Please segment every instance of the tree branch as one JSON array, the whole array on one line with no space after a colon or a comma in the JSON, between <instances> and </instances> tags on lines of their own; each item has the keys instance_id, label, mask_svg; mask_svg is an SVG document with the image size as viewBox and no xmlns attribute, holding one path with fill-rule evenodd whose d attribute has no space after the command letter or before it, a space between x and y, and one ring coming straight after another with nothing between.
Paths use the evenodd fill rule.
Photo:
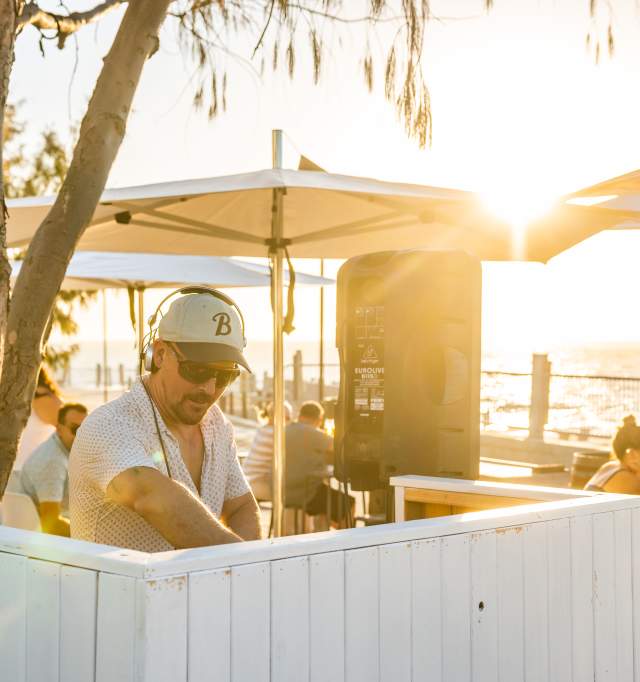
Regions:
<instances>
[{"instance_id":1,"label":"tree branch","mask_svg":"<svg viewBox=\"0 0 640 682\"><path fill-rule=\"evenodd\" d=\"M68 37L84 26L100 19L103 15L125 3L128 0L107 0L91 9L81 12L74 12L67 15L61 15L43 10L34 2L26 3L17 20L17 32L21 31L26 25L31 25L40 30L56 30L58 41L58 47L62 49Z\"/></svg>"}]
</instances>

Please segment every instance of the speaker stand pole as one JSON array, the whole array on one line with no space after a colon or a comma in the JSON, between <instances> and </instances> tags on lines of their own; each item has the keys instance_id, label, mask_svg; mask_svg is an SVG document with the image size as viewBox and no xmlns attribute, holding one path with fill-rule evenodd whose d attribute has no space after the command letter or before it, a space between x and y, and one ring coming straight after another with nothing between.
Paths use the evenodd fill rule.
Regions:
<instances>
[{"instance_id":1,"label":"speaker stand pole","mask_svg":"<svg viewBox=\"0 0 640 682\"><path fill-rule=\"evenodd\" d=\"M324 287L320 286L320 334L319 357L319 370L318 393L319 402L322 402L324 398ZM324 277L324 259L320 258L320 276Z\"/></svg>"}]
</instances>

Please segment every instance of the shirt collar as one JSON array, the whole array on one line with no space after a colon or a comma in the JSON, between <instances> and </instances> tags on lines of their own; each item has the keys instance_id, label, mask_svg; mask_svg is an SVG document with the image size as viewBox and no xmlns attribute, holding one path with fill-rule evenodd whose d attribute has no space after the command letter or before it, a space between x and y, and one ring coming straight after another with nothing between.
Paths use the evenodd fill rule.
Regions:
<instances>
[{"instance_id":1,"label":"shirt collar","mask_svg":"<svg viewBox=\"0 0 640 682\"><path fill-rule=\"evenodd\" d=\"M56 431L52 434L52 438L59 448L63 454L67 457L69 456L69 450L68 450Z\"/></svg>"}]
</instances>

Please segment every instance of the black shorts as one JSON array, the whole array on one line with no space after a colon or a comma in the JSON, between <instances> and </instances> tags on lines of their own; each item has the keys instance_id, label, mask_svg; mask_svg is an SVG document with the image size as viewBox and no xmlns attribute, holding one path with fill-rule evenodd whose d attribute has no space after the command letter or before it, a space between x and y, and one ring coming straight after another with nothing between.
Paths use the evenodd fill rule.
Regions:
<instances>
[{"instance_id":1,"label":"black shorts","mask_svg":"<svg viewBox=\"0 0 640 682\"><path fill-rule=\"evenodd\" d=\"M322 483L318 487L314 495L307 504L305 509L307 514L312 515L327 515L327 495L330 490L331 521L337 523L344 520L346 511L345 504L345 497L343 491L330 487L326 484ZM351 512L351 517L353 517L355 502L355 498L349 494L349 501Z\"/></svg>"}]
</instances>

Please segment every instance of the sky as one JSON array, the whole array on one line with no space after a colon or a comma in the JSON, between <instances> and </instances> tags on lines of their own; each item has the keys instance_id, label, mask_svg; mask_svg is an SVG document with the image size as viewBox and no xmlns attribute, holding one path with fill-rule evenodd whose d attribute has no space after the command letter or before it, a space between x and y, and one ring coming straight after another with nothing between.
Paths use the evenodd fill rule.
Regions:
<instances>
[{"instance_id":1,"label":"sky","mask_svg":"<svg viewBox=\"0 0 640 682\"><path fill-rule=\"evenodd\" d=\"M359 29L345 29L324 66L320 86L313 86L304 45L300 46L296 78L266 72L263 78L229 57L228 111L212 121L191 108L191 66L179 50L170 21L163 27L159 51L145 67L125 139L107 184L112 187L244 172L271 165L271 129L282 128L287 135L285 162L294 167L300 152L332 172L480 191L497 214L509 218L539 213L556 196L640 167L640 87L640 12L634 0L611 1L616 48L612 57L605 55L597 65L584 40L591 30L602 36L609 18L604 2L595 23L589 16L587 0L496 0L490 14L483 12L484 0L433 1L434 16L427 31L423 67L430 90L433 116L433 143L423 151L409 139L377 87L370 95L362 85L359 45L363 39ZM549 264L488 264L484 267L483 342L485 348L545 351L558 345L640 341L640 316L635 315L640 235L630 231L600 234L551 260ZM21 112L33 141L44 127L52 127L63 136L81 117L122 12L117 11L78 34L77 53L72 41L63 53L48 44L44 60L39 52L36 32L27 28L17 42L10 101L23 101ZM268 339L271 328L268 300L265 291L232 292L246 311L250 338ZM317 338L317 291L299 290L297 328L291 341ZM110 295L110 336L129 339L131 333L125 296ZM101 315L98 307L80 315L81 340L100 337ZM232 39L232 48L250 60L255 35ZM333 320L335 291L327 290L327 319ZM319 261L295 262L298 267L317 274ZM333 275L340 263L327 263L327 272ZM156 292L148 295L148 307L158 300ZM73 3L74 10L91 3Z\"/></svg>"}]
</instances>

